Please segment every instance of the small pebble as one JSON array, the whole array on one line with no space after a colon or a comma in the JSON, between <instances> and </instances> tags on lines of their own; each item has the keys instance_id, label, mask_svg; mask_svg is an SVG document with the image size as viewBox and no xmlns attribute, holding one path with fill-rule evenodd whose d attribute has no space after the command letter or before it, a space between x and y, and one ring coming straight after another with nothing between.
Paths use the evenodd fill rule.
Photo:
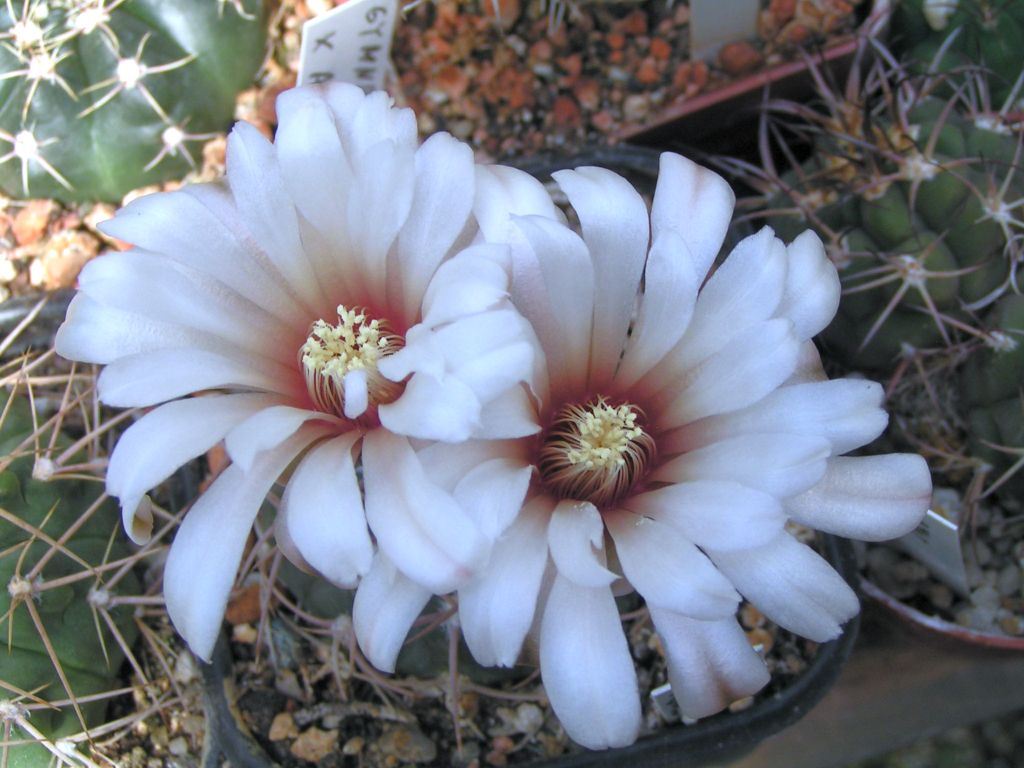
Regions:
<instances>
[{"instance_id":1,"label":"small pebble","mask_svg":"<svg viewBox=\"0 0 1024 768\"><path fill-rule=\"evenodd\" d=\"M338 731L334 730L325 731L312 726L298 736L291 746L290 751L293 756L301 760L317 763L336 750L337 745Z\"/></svg>"},{"instance_id":2,"label":"small pebble","mask_svg":"<svg viewBox=\"0 0 1024 768\"><path fill-rule=\"evenodd\" d=\"M541 728L544 722L544 714L540 707L532 703L525 703L516 708L515 724L519 727L521 733L528 734L532 734Z\"/></svg>"},{"instance_id":3,"label":"small pebble","mask_svg":"<svg viewBox=\"0 0 1024 768\"><path fill-rule=\"evenodd\" d=\"M926 566L915 560L904 560L891 567L891 573L893 577L899 580L907 582L921 581L929 577L929 572Z\"/></svg>"},{"instance_id":4,"label":"small pebble","mask_svg":"<svg viewBox=\"0 0 1024 768\"><path fill-rule=\"evenodd\" d=\"M1000 607L1001 603L1000 592L995 588L987 585L974 590L971 594L971 601L974 606L995 611Z\"/></svg>"},{"instance_id":5,"label":"small pebble","mask_svg":"<svg viewBox=\"0 0 1024 768\"><path fill-rule=\"evenodd\" d=\"M977 539L966 546L966 553L969 559L972 555L979 565L984 566L989 564L992 560L992 550L983 540Z\"/></svg>"},{"instance_id":6,"label":"small pebble","mask_svg":"<svg viewBox=\"0 0 1024 768\"><path fill-rule=\"evenodd\" d=\"M417 763L431 763L437 758L437 746L415 724L401 724L384 729L384 733L377 743L377 747L386 755L396 757L400 762Z\"/></svg>"},{"instance_id":7,"label":"small pebble","mask_svg":"<svg viewBox=\"0 0 1024 768\"><path fill-rule=\"evenodd\" d=\"M1014 596L1020 591L1022 582L1021 569L1015 564L1012 563L1005 566L999 573L996 580L996 589L1001 596L1008 597Z\"/></svg>"},{"instance_id":8,"label":"small pebble","mask_svg":"<svg viewBox=\"0 0 1024 768\"><path fill-rule=\"evenodd\" d=\"M628 122L637 123L641 121L648 113L650 108L650 98L643 94L632 94L627 96L623 103L623 116Z\"/></svg>"},{"instance_id":9,"label":"small pebble","mask_svg":"<svg viewBox=\"0 0 1024 768\"><path fill-rule=\"evenodd\" d=\"M281 712L276 715L271 724L267 737L272 741L278 741L295 738L299 736L299 730L291 713L289 712Z\"/></svg>"},{"instance_id":10,"label":"small pebble","mask_svg":"<svg viewBox=\"0 0 1024 768\"><path fill-rule=\"evenodd\" d=\"M342 753L345 755L356 755L361 753L365 745L365 739L360 736L355 736L346 741L342 748Z\"/></svg>"},{"instance_id":11,"label":"small pebble","mask_svg":"<svg viewBox=\"0 0 1024 768\"><path fill-rule=\"evenodd\" d=\"M731 75L736 76L750 72L759 67L763 62L763 55L752 45L744 40L724 45L719 51L718 60L723 69Z\"/></svg>"},{"instance_id":12,"label":"small pebble","mask_svg":"<svg viewBox=\"0 0 1024 768\"><path fill-rule=\"evenodd\" d=\"M740 621L743 627L747 629L751 629L763 626L765 619L764 615L754 606L751 603L745 602L741 606L739 612Z\"/></svg>"},{"instance_id":13,"label":"small pebble","mask_svg":"<svg viewBox=\"0 0 1024 768\"><path fill-rule=\"evenodd\" d=\"M996 619L996 611L992 609L973 607L962 609L956 613L956 623L974 630L981 631L991 631Z\"/></svg>"},{"instance_id":14,"label":"small pebble","mask_svg":"<svg viewBox=\"0 0 1024 768\"><path fill-rule=\"evenodd\" d=\"M41 239L47 228L50 217L57 211L57 204L51 200L31 200L15 214L12 229L16 243L21 246L32 245Z\"/></svg>"},{"instance_id":15,"label":"small pebble","mask_svg":"<svg viewBox=\"0 0 1024 768\"><path fill-rule=\"evenodd\" d=\"M938 583L931 583L926 589L925 593L930 601L937 607L943 609L948 609L953 605L954 597L952 590L944 584Z\"/></svg>"},{"instance_id":16,"label":"small pebble","mask_svg":"<svg viewBox=\"0 0 1024 768\"><path fill-rule=\"evenodd\" d=\"M747 638L751 645L763 656L770 652L774 645L774 639L772 633L763 628L755 628L746 632Z\"/></svg>"}]
</instances>

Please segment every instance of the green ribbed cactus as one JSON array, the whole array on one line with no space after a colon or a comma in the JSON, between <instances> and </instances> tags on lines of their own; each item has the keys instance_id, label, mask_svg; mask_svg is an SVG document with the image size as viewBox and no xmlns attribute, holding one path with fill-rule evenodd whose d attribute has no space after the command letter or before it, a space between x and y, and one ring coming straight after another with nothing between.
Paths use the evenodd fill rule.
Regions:
<instances>
[{"instance_id":1,"label":"green ribbed cactus","mask_svg":"<svg viewBox=\"0 0 1024 768\"><path fill-rule=\"evenodd\" d=\"M102 694L122 687L121 667L126 657L121 644L129 648L138 634L131 605L117 605L117 595L138 595L139 581L130 566L130 551L119 531L119 515L115 504L101 498L101 482L58 475L44 480L48 465L34 456L34 428L27 400L0 392L0 531L0 637L0 720L3 724L4 764L13 768L41 768L53 763L53 750L75 749L62 739L103 722L109 698ZM60 435L54 446L59 450L70 443Z\"/></svg>"},{"instance_id":2,"label":"green ribbed cactus","mask_svg":"<svg viewBox=\"0 0 1024 768\"><path fill-rule=\"evenodd\" d=\"M894 42L907 52L918 73L934 65L940 71L951 71L961 67L982 66L991 71L990 86L994 106L1002 105L1021 72L1022 64L1021 53L1024 49L1024 4L1016 0L900 0L894 9L891 32ZM946 48L940 61L934 60L944 44Z\"/></svg>"},{"instance_id":3,"label":"green ribbed cactus","mask_svg":"<svg viewBox=\"0 0 1024 768\"><path fill-rule=\"evenodd\" d=\"M819 115L810 159L776 179L769 192L770 223L787 239L810 224L824 237L839 268L845 291L837 317L824 336L831 350L851 366L889 371L908 350L953 346L958 338L982 335L974 315L1015 287L1016 265L1022 255L1018 238L1024 230L1019 206L1024 200L1024 169L1019 169L1018 136L999 115L975 111L967 98L942 100L913 89L909 80L898 81L890 74L885 91L891 98L858 102L833 99L831 113Z\"/></svg>"},{"instance_id":4,"label":"green ribbed cactus","mask_svg":"<svg viewBox=\"0 0 1024 768\"><path fill-rule=\"evenodd\" d=\"M773 101L762 124L761 165L726 160L725 164L761 194L742 203L757 209L786 241L810 226L821 236L841 278L843 288L837 315L821 336L826 362L885 381L893 419L887 438L924 455L945 483L964 488L970 501L997 490L1002 493L1024 488L1024 393L1024 302L1019 275L1024 256L1024 134L1012 111L985 108L989 77L975 68L955 73L913 75L915 63L900 64L878 41L864 42L844 88L834 90L821 72L816 106Z\"/></svg>"},{"instance_id":5,"label":"green ribbed cactus","mask_svg":"<svg viewBox=\"0 0 1024 768\"><path fill-rule=\"evenodd\" d=\"M263 2L257 0L7 0L0 4L0 191L13 197L51 197L63 201L86 200L119 201L129 190L183 176L196 162L197 142L229 127L237 92L249 85L264 56Z\"/></svg>"},{"instance_id":6,"label":"green ribbed cactus","mask_svg":"<svg viewBox=\"0 0 1024 768\"><path fill-rule=\"evenodd\" d=\"M990 341L986 349L973 355L965 366L960 378L960 387L970 429L970 448L972 453L993 467L993 488L1006 484L1006 489L1018 496L1024 491L1024 473L1018 471L1024 459L1024 296L1012 294L1002 298L986 317Z\"/></svg>"}]
</instances>

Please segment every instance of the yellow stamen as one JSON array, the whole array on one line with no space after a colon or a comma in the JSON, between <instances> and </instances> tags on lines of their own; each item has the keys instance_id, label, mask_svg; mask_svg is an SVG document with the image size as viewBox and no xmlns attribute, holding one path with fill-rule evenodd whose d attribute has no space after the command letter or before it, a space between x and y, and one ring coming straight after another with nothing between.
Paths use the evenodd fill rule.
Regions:
<instances>
[{"instance_id":1,"label":"yellow stamen","mask_svg":"<svg viewBox=\"0 0 1024 768\"><path fill-rule=\"evenodd\" d=\"M618 500L641 479L655 454L655 440L637 423L643 414L637 407L629 404L611 406L603 396L585 405L569 404L558 413L546 434L540 451L538 469L549 490L560 498L570 498L589 501L599 506Z\"/></svg>"},{"instance_id":2,"label":"yellow stamen","mask_svg":"<svg viewBox=\"0 0 1024 768\"><path fill-rule=\"evenodd\" d=\"M403 385L384 378L377 369L378 360L396 352L405 345L402 337L391 332L386 321L368 318L364 311L339 305L337 309L338 322L332 325L321 319L313 323L308 338L299 351L299 358L311 397L321 410L340 416L344 414L344 378L348 373L358 370L365 370L370 404L375 405L393 402L403 392Z\"/></svg>"}]
</instances>

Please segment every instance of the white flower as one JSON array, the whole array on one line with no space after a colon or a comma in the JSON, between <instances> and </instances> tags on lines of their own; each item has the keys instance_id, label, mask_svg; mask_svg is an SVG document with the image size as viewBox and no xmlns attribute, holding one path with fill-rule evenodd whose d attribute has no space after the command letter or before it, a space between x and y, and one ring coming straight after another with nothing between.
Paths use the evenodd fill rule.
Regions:
<instances>
[{"instance_id":1,"label":"white flower","mask_svg":"<svg viewBox=\"0 0 1024 768\"><path fill-rule=\"evenodd\" d=\"M277 102L280 124L273 144L247 123L236 126L227 143L227 186L203 185L138 199L104 227L105 231L136 246L131 252L107 254L87 265L56 344L60 355L106 366L97 382L101 401L121 408L159 405L124 432L109 463L108 490L122 502L126 529L137 542L149 537L154 522L145 492L224 438L232 463L189 511L173 542L163 579L168 612L197 655L209 658L252 521L272 486L293 463L277 522L278 541L289 557L311 566L336 584L351 587L372 567L396 570L419 589L444 594L461 584L486 558L491 538L455 498L456 484L442 489L428 474L417 451L443 457L450 442L526 436L536 430L522 385L534 361L528 326L508 302L508 247L468 244L476 235L474 165L470 148L441 133L418 147L412 111L394 109L383 92L366 96L353 85L288 90ZM519 500L528 477L520 471ZM364 490L354 467L361 460Z\"/></svg>"},{"instance_id":2,"label":"white flower","mask_svg":"<svg viewBox=\"0 0 1024 768\"><path fill-rule=\"evenodd\" d=\"M613 595L629 584L644 597L665 649L674 693L685 716L704 717L763 687L769 675L734 617L741 593L779 625L819 642L830 640L859 608L854 593L823 559L784 530L787 519L844 536L876 540L902 535L919 523L930 498L930 476L922 458L909 455L840 457L877 437L886 425L881 386L865 380L826 380L811 338L829 323L839 303L840 282L817 237L808 231L787 247L768 228L742 241L705 283L730 221L734 197L722 178L676 155L664 154L652 211L627 181L607 170L589 167L554 174L582 223L582 239L564 226L541 185L508 168L478 169L478 215L485 238L513 244L512 300L532 323L544 353L548 383L538 388L540 436L524 440L535 474L525 507L499 539L481 577L459 591L459 617L466 641L480 663L513 665L531 626L538 626L541 674L552 705L571 738L590 748L626 745L636 738L641 720L636 678Z\"/></svg>"}]
</instances>

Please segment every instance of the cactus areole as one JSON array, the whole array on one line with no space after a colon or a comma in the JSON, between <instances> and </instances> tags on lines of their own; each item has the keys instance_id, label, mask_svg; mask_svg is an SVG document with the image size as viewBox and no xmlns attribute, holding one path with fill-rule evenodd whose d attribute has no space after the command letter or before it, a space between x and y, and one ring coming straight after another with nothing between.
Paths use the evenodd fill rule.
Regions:
<instances>
[{"instance_id":1,"label":"cactus areole","mask_svg":"<svg viewBox=\"0 0 1024 768\"><path fill-rule=\"evenodd\" d=\"M196 166L202 140L229 127L236 94L250 83L264 55L263 0L220 0L211 3L188 0L66 0L59 2L8 0L0 5L0 193L18 198L49 197L63 201L94 200L118 201L132 189L180 177Z\"/></svg>"}]
</instances>

